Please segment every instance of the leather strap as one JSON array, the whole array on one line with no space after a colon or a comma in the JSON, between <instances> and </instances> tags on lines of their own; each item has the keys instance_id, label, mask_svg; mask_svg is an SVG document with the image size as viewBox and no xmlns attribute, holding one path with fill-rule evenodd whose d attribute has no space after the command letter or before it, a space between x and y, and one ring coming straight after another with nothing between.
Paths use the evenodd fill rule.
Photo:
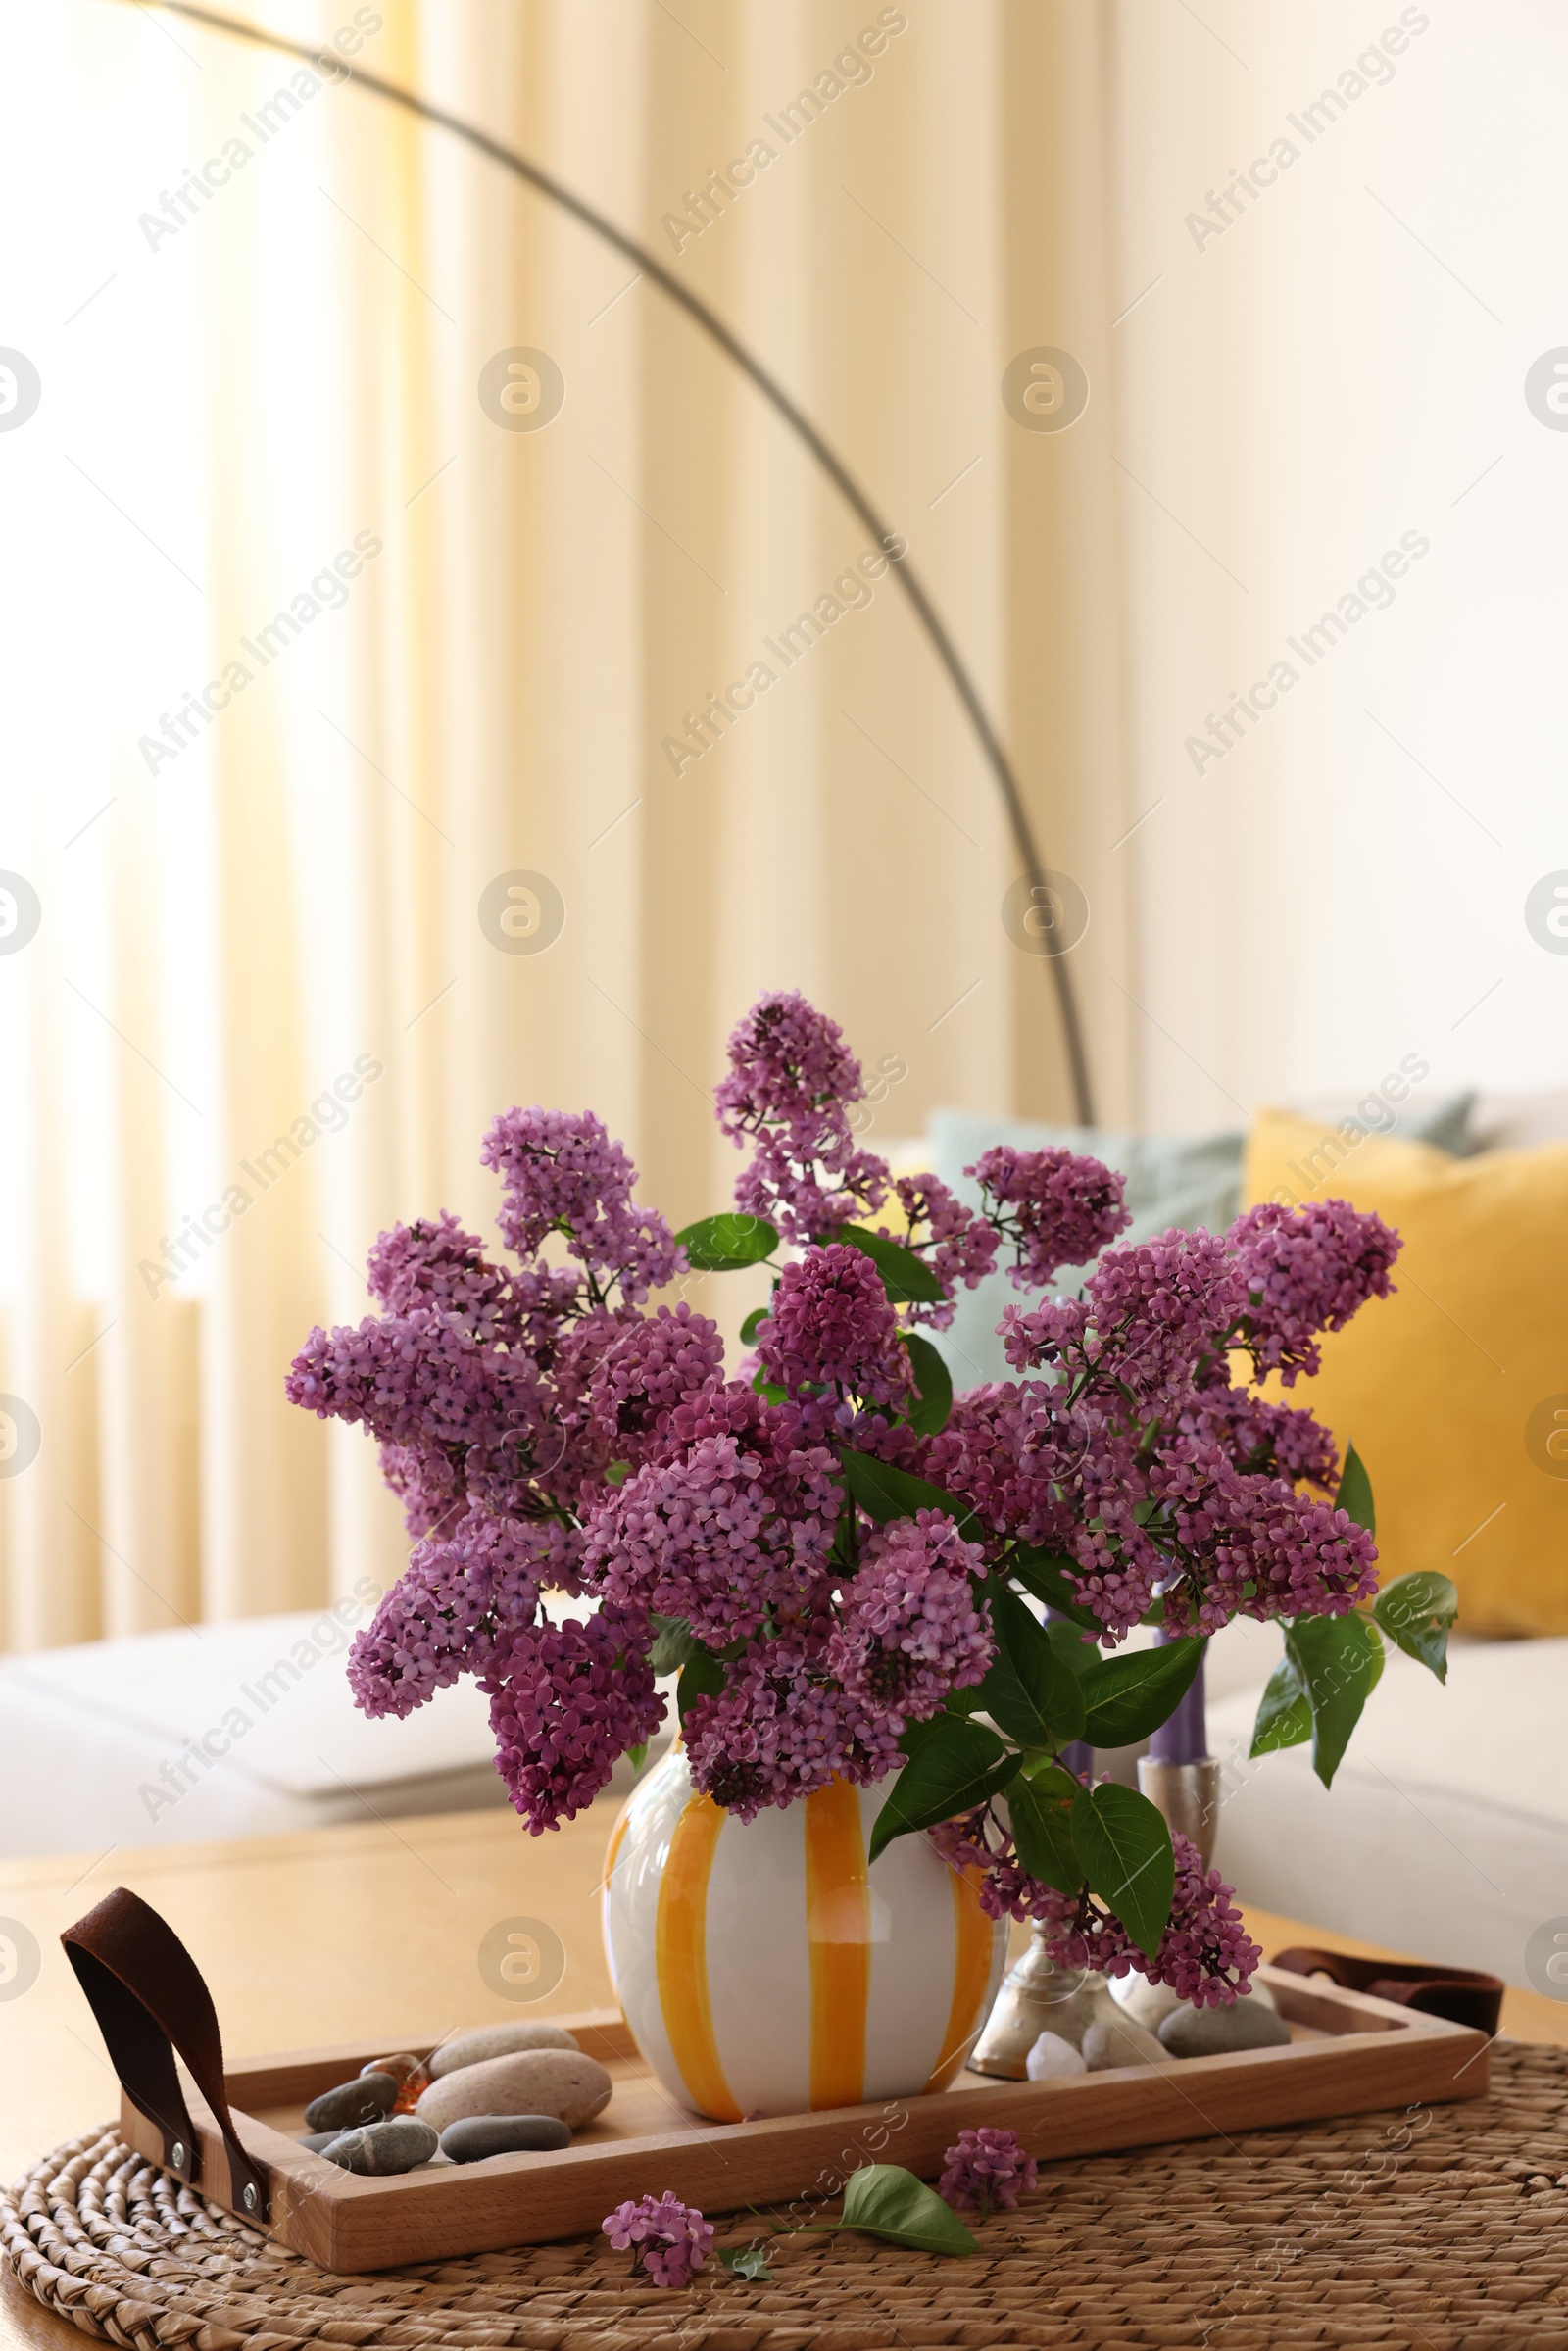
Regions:
<instances>
[{"instance_id":1,"label":"leather strap","mask_svg":"<svg viewBox=\"0 0 1568 2351\"><path fill-rule=\"evenodd\" d=\"M1377 1960L1302 1946L1276 1953L1271 1965L1301 1975L1325 1973L1335 1984L1495 2035L1498 2028L1504 1984L1491 1974L1417 1962Z\"/></svg>"},{"instance_id":2,"label":"leather strap","mask_svg":"<svg viewBox=\"0 0 1568 2351\"><path fill-rule=\"evenodd\" d=\"M211 1994L190 1954L164 1919L130 1890L119 1886L60 1937L95 2017L125 2095L162 2133L164 2166L192 2185L201 2178L201 2154L173 2059L177 2051L218 2123L227 2151L232 2210L259 2223L270 2218L270 2175L240 2144L226 2099L220 2033Z\"/></svg>"}]
</instances>

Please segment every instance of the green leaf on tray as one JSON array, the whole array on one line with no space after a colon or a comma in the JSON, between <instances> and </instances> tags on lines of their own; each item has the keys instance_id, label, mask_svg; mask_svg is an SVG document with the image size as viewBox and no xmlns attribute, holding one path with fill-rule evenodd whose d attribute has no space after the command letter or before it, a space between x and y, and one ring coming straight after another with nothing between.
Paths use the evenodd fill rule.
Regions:
<instances>
[{"instance_id":1,"label":"green leaf on tray","mask_svg":"<svg viewBox=\"0 0 1568 2351\"><path fill-rule=\"evenodd\" d=\"M1206 1649L1206 1641L1197 1636L1185 1636L1167 1643L1102 1660L1084 1675L1081 1688L1085 1710L1084 1739L1098 1749L1130 1745L1142 1739L1166 1721L1195 1679Z\"/></svg>"},{"instance_id":2,"label":"green leaf on tray","mask_svg":"<svg viewBox=\"0 0 1568 2351\"><path fill-rule=\"evenodd\" d=\"M1079 1681L1056 1654L1048 1632L1022 1600L1004 1586L992 1585L989 1602L992 1626L997 1640L997 1654L979 1689L980 1705L1007 1736L1029 1748L1065 1743L1084 1735L1085 1708Z\"/></svg>"},{"instance_id":3,"label":"green leaf on tray","mask_svg":"<svg viewBox=\"0 0 1568 2351\"><path fill-rule=\"evenodd\" d=\"M1275 1670L1264 1690L1255 1720L1249 1757L1253 1759L1311 1739L1313 1728L1311 1705L1296 1668L1287 1654Z\"/></svg>"},{"instance_id":4,"label":"green leaf on tray","mask_svg":"<svg viewBox=\"0 0 1568 2351\"><path fill-rule=\"evenodd\" d=\"M922 1258L888 1237L849 1224L832 1236L837 1242L856 1248L870 1258L876 1266L890 1301L895 1304L915 1302L937 1303L947 1295L934 1272Z\"/></svg>"},{"instance_id":5,"label":"green leaf on tray","mask_svg":"<svg viewBox=\"0 0 1568 2351\"><path fill-rule=\"evenodd\" d=\"M718 2249L717 2256L719 2263L732 2274L745 2279L757 2281L770 2281L772 2273L768 2269L765 2247L746 2245Z\"/></svg>"},{"instance_id":6,"label":"green leaf on tray","mask_svg":"<svg viewBox=\"0 0 1568 2351\"><path fill-rule=\"evenodd\" d=\"M943 1356L931 1343L917 1333L903 1333L903 1343L908 1352L919 1398L906 1415L909 1424L922 1433L934 1435L945 1427L952 1409L953 1396L952 1378Z\"/></svg>"},{"instance_id":7,"label":"green leaf on tray","mask_svg":"<svg viewBox=\"0 0 1568 2351\"><path fill-rule=\"evenodd\" d=\"M1072 1840L1090 1889L1114 1912L1144 1956L1152 1956L1168 1923L1174 1888L1174 1855L1169 1828L1156 1807L1139 1792L1112 1784L1081 1788L1071 1808Z\"/></svg>"},{"instance_id":8,"label":"green leaf on tray","mask_svg":"<svg viewBox=\"0 0 1568 2351\"><path fill-rule=\"evenodd\" d=\"M1014 1845L1020 1864L1029 1875L1063 1892L1075 1892L1083 1884L1085 1874L1072 1838L1071 1818L1074 1796L1062 1774L1053 1772L1038 1779L1022 1774L1009 1783L1005 1798Z\"/></svg>"},{"instance_id":9,"label":"green leaf on tray","mask_svg":"<svg viewBox=\"0 0 1568 2351\"><path fill-rule=\"evenodd\" d=\"M722 1660L695 1641L692 1650L681 1669L676 1690L677 1711L680 1722L684 1726L690 1708L700 1696L720 1694L725 1686L725 1668Z\"/></svg>"},{"instance_id":10,"label":"green leaf on tray","mask_svg":"<svg viewBox=\"0 0 1568 2351\"><path fill-rule=\"evenodd\" d=\"M1339 1487L1335 1498L1336 1506L1345 1509L1356 1524L1375 1536L1376 1520L1374 1499L1370 1479L1352 1442L1348 1445Z\"/></svg>"},{"instance_id":11,"label":"green leaf on tray","mask_svg":"<svg viewBox=\"0 0 1568 2351\"><path fill-rule=\"evenodd\" d=\"M683 1229L674 1237L686 1249L689 1262L695 1271L736 1271L768 1258L779 1245L776 1230L762 1219L733 1211L704 1218Z\"/></svg>"},{"instance_id":12,"label":"green leaf on tray","mask_svg":"<svg viewBox=\"0 0 1568 2351\"><path fill-rule=\"evenodd\" d=\"M1383 1671L1384 1653L1379 1634L1367 1620L1353 1613L1339 1617L1298 1617L1286 1628L1286 1650L1310 1703L1313 1728L1313 1768L1326 1788L1331 1785L1367 1697Z\"/></svg>"},{"instance_id":13,"label":"green leaf on tray","mask_svg":"<svg viewBox=\"0 0 1568 2351\"><path fill-rule=\"evenodd\" d=\"M915 1515L920 1508L944 1511L956 1521L965 1541L981 1540L985 1532L969 1505L921 1478L847 1446L840 1446L840 1459L851 1495L879 1523Z\"/></svg>"},{"instance_id":14,"label":"green leaf on tray","mask_svg":"<svg viewBox=\"0 0 1568 2351\"><path fill-rule=\"evenodd\" d=\"M979 2251L976 2240L954 2210L931 2188L903 2167L878 2164L862 2166L851 2174L845 2187L841 2227L872 2234L892 2243L947 2255L963 2255Z\"/></svg>"},{"instance_id":15,"label":"green leaf on tray","mask_svg":"<svg viewBox=\"0 0 1568 2351\"><path fill-rule=\"evenodd\" d=\"M1435 1571L1414 1571L1397 1578L1382 1589L1373 1603L1372 1614L1378 1625L1402 1649L1446 1683L1447 1635L1457 1615L1458 1597L1455 1586L1446 1575Z\"/></svg>"},{"instance_id":16,"label":"green leaf on tray","mask_svg":"<svg viewBox=\"0 0 1568 2351\"><path fill-rule=\"evenodd\" d=\"M934 1826L988 1799L1005 1786L1019 1769L1020 1758L986 1727L956 1715L936 1715L893 1784L872 1830L868 1857L873 1862L896 1837Z\"/></svg>"}]
</instances>

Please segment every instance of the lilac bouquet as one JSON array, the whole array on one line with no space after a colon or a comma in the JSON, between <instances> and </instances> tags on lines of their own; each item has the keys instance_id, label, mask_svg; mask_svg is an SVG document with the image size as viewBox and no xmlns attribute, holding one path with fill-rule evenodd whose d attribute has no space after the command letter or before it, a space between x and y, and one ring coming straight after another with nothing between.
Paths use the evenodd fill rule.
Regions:
<instances>
[{"instance_id":1,"label":"lilac bouquet","mask_svg":"<svg viewBox=\"0 0 1568 2351\"><path fill-rule=\"evenodd\" d=\"M1250 1209L1223 1238L1179 1231L1117 1249L1128 1220L1120 1176L1067 1151L989 1150L973 1165L978 1210L929 1174L897 1179L853 1132L861 1074L837 1026L795 993L764 996L735 1030L715 1101L722 1130L749 1154L732 1210L676 1233L634 1199L636 1171L594 1115L513 1108L486 1135L481 1159L501 1177L504 1264L447 1214L381 1235L368 1270L379 1316L310 1337L287 1380L291 1401L369 1430L416 1541L408 1571L354 1644L349 1676L364 1712L404 1715L466 1672L488 1692L501 1776L535 1835L583 1809L664 1719L656 1677L671 1675L694 1785L745 1820L829 1783L893 1781L872 1843L922 1831L978 1879L987 1909L1039 1920L1062 1963L1150 1976L1198 2000L1234 2000L1257 1961L1223 1883L1143 1796L1071 1768L1074 1745L1125 1746L1166 1721L1195 1678L1207 1636L1238 1614L1283 1620L1288 1649L1259 1714L1256 1750L1309 1738L1328 1779L1383 1658L1377 1627L1440 1671L1449 1606L1437 1577L1406 1577L1378 1596L1367 1481L1307 1412L1254 1393L1270 1371L1288 1388L1318 1365L1318 1337L1388 1292L1397 1237L1342 1202ZM957 1395L928 1330L1000 1262L1025 1299L1001 1324L1015 1380ZM727 1377L720 1332L685 1298L649 1307L650 1293L700 1275L767 1264L772 1298L742 1326L749 1356ZM1051 1294L1055 1276L1095 1260L1078 1296ZM1128 1650L1127 1634L1152 1622L1161 1644Z\"/></svg>"}]
</instances>

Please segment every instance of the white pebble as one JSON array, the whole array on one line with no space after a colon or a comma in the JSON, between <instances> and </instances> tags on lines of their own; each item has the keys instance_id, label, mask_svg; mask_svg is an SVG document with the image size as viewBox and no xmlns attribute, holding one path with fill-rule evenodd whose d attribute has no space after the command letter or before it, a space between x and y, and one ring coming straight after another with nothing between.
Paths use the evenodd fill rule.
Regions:
<instances>
[{"instance_id":1,"label":"white pebble","mask_svg":"<svg viewBox=\"0 0 1568 2351\"><path fill-rule=\"evenodd\" d=\"M1028 2080L1035 2081L1082 2075L1089 2070L1085 2058L1079 2050L1056 2034L1047 2032L1039 2036L1028 2053L1026 2068Z\"/></svg>"}]
</instances>

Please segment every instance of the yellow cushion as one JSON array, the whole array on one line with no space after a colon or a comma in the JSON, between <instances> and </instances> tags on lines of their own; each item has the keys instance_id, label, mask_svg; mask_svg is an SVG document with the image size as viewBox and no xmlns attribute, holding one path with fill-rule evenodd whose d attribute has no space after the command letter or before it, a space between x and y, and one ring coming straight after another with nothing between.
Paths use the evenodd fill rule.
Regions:
<instances>
[{"instance_id":1,"label":"yellow cushion","mask_svg":"<svg viewBox=\"0 0 1568 2351\"><path fill-rule=\"evenodd\" d=\"M1389 1299L1368 1301L1343 1332L1323 1338L1323 1371L1280 1396L1310 1407L1343 1445L1352 1438L1373 1481L1382 1580L1418 1568L1444 1571L1459 1588L1459 1628L1476 1635L1568 1634L1568 1143L1456 1159L1429 1146L1374 1135L1346 1135L1281 1111L1258 1114L1249 1141L1244 1173L1245 1200L1341 1198L1379 1214L1404 1238Z\"/></svg>"}]
</instances>

